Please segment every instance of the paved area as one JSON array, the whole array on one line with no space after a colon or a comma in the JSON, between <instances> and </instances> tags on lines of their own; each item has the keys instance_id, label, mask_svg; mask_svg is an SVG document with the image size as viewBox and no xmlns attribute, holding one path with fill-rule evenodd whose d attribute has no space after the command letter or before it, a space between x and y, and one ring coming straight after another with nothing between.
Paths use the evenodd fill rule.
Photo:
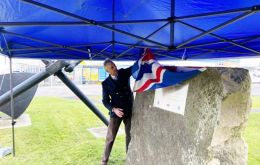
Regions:
<instances>
[{"instance_id":1,"label":"paved area","mask_svg":"<svg viewBox=\"0 0 260 165\"><path fill-rule=\"evenodd\" d=\"M101 127L91 128L87 130L97 138L105 138L107 133L107 127L105 126L103 127ZM120 128L118 131L117 135L124 135L124 131Z\"/></svg>"},{"instance_id":2,"label":"paved area","mask_svg":"<svg viewBox=\"0 0 260 165\"><path fill-rule=\"evenodd\" d=\"M54 96L68 98L77 98L73 92L66 86L62 84L58 86L39 86L36 93L36 96ZM99 84L87 84L85 85L77 85L77 86L85 95L90 96L101 96L102 94L102 86ZM260 84L252 84L251 89L251 94L256 96L260 96Z\"/></svg>"},{"instance_id":3,"label":"paved area","mask_svg":"<svg viewBox=\"0 0 260 165\"><path fill-rule=\"evenodd\" d=\"M49 96L66 98L71 99L78 99L78 98L68 87L64 85L59 85L61 86L39 86L35 95L36 96ZM93 84L89 85L77 85L78 88L93 102L98 103L102 103L101 97L102 95L102 86L100 85Z\"/></svg>"},{"instance_id":4,"label":"paved area","mask_svg":"<svg viewBox=\"0 0 260 165\"><path fill-rule=\"evenodd\" d=\"M8 155L12 153L12 148L10 147L3 147L2 149L0 145L0 158L1 158Z\"/></svg>"},{"instance_id":5,"label":"paved area","mask_svg":"<svg viewBox=\"0 0 260 165\"><path fill-rule=\"evenodd\" d=\"M75 94L66 86L62 84L58 86L39 86L36 93L36 96L50 96L67 97L75 97ZM90 85L77 85L77 86L85 95L92 96L101 96L102 94L102 86L100 85L92 84Z\"/></svg>"},{"instance_id":6,"label":"paved area","mask_svg":"<svg viewBox=\"0 0 260 165\"><path fill-rule=\"evenodd\" d=\"M30 126L31 124L31 120L29 115L27 114L23 114L17 119L16 120L15 128L20 127ZM0 129L12 128L10 127L12 127L11 122L12 121L10 117L4 114L1 114L0 119Z\"/></svg>"},{"instance_id":7,"label":"paved area","mask_svg":"<svg viewBox=\"0 0 260 165\"><path fill-rule=\"evenodd\" d=\"M254 113L260 113L260 109L253 109L249 112Z\"/></svg>"},{"instance_id":8,"label":"paved area","mask_svg":"<svg viewBox=\"0 0 260 165\"><path fill-rule=\"evenodd\" d=\"M66 86L62 84L58 86L39 86L36 93L36 96L50 96L67 98L72 99L78 99L76 95ZM87 84L83 85L77 85L77 86L92 102L97 103L102 103L102 86L99 84ZM252 84L251 89L251 94L255 96L260 96L260 84ZM250 112L256 113L260 113L259 110L253 110Z\"/></svg>"},{"instance_id":9,"label":"paved area","mask_svg":"<svg viewBox=\"0 0 260 165\"><path fill-rule=\"evenodd\" d=\"M251 95L256 96L260 96L260 83L258 84L252 84L251 89Z\"/></svg>"}]
</instances>

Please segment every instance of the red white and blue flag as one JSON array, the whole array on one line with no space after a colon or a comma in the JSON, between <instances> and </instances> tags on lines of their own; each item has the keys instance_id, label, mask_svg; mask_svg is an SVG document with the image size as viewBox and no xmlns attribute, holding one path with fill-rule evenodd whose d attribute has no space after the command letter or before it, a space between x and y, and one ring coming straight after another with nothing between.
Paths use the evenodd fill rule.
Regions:
<instances>
[{"instance_id":1,"label":"red white and blue flag","mask_svg":"<svg viewBox=\"0 0 260 165\"><path fill-rule=\"evenodd\" d=\"M182 83L182 82L191 78L197 75L203 71L205 70L205 68L189 67L168 67L160 65L155 59L153 54L152 53L149 49L146 49L144 53L143 57L136 61L132 67L132 75L136 81L135 80L134 91L137 92L141 92L153 89L161 88Z\"/></svg>"}]
</instances>

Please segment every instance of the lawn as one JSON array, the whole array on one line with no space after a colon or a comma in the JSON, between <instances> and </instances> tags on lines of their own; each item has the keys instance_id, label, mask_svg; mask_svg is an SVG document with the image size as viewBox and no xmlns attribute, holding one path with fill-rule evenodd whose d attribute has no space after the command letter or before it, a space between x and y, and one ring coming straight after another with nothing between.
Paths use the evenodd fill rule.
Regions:
<instances>
[{"instance_id":1,"label":"lawn","mask_svg":"<svg viewBox=\"0 0 260 165\"><path fill-rule=\"evenodd\" d=\"M50 97L36 97L26 112L30 115L33 124L29 127L16 128L16 152L17 156L14 158L10 155L4 158L0 159L0 164L8 165L53 164L58 165L62 164L79 165L99 165L102 154L104 145L104 138L97 139L87 131L88 128L102 126L103 125L84 104L77 100L73 100ZM249 147L249 165L260 164L260 122L259 124L260 114L250 114L248 125L243 135L244 135ZM120 165L124 165L125 153L125 149L124 136L121 135L117 137L110 160L111 160L111 164ZM6 146L10 146L12 145L10 129L2 129L0 132L0 144ZM106 114L108 113L101 104L98 104L98 108L102 110Z\"/></svg>"},{"instance_id":2,"label":"lawn","mask_svg":"<svg viewBox=\"0 0 260 165\"><path fill-rule=\"evenodd\" d=\"M260 96L252 96L252 109L260 109Z\"/></svg>"},{"instance_id":3,"label":"lawn","mask_svg":"<svg viewBox=\"0 0 260 165\"><path fill-rule=\"evenodd\" d=\"M3 159L0 158L0 164L9 165L49 164L56 165L62 164L89 165L95 165L100 164L100 162L104 145L104 138L97 139L87 131L88 128L102 126L103 125L84 104L77 100L73 100L45 97L39 97L34 99L26 112L30 115L32 122L32 126L28 127L23 127L16 129L16 157L8 156ZM118 136L116 140L113 152L110 159L112 164L124 164L125 152L124 136ZM0 143L5 146L11 146L11 129L5 129L0 131ZM106 115L105 108L99 104L99 108L103 110Z\"/></svg>"},{"instance_id":4,"label":"lawn","mask_svg":"<svg viewBox=\"0 0 260 165\"><path fill-rule=\"evenodd\" d=\"M249 120L247 124L247 126L243 134L243 136L245 139L248 145L248 165L259 165L260 163L260 126L260 113L253 113L249 115Z\"/></svg>"}]
</instances>

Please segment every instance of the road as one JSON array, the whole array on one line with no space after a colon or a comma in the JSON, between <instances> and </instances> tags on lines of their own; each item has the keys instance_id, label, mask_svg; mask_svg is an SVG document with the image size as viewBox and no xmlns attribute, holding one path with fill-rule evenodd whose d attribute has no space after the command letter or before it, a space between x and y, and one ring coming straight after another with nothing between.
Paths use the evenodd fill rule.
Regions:
<instances>
[{"instance_id":1,"label":"road","mask_svg":"<svg viewBox=\"0 0 260 165\"><path fill-rule=\"evenodd\" d=\"M58 86L42 86L38 87L36 94L36 96L51 96L66 97L74 97L75 94L66 86L64 85L60 85ZM102 94L102 89L101 85L96 85L91 84L93 85L77 85L77 86L85 95L90 96L101 96Z\"/></svg>"},{"instance_id":2,"label":"road","mask_svg":"<svg viewBox=\"0 0 260 165\"><path fill-rule=\"evenodd\" d=\"M256 96L260 96L260 84L252 84L251 89L251 95Z\"/></svg>"},{"instance_id":3,"label":"road","mask_svg":"<svg viewBox=\"0 0 260 165\"><path fill-rule=\"evenodd\" d=\"M38 89L36 93L36 96L55 96L60 97L71 98L75 97L74 93L72 93L68 87L64 85L59 85L61 86L51 86L53 87L47 86L42 86L38 87ZM79 87L85 95L90 96L101 96L102 94L102 89L101 85L93 84L89 84L87 85L78 85L78 89ZM252 84L251 89L251 95L256 96L260 96L260 84Z\"/></svg>"}]
</instances>

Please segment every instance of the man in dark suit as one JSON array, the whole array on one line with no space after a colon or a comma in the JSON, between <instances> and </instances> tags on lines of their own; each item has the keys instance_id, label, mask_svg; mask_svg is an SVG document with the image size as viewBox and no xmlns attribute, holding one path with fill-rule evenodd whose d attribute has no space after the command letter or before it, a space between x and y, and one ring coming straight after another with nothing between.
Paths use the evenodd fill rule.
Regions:
<instances>
[{"instance_id":1,"label":"man in dark suit","mask_svg":"<svg viewBox=\"0 0 260 165\"><path fill-rule=\"evenodd\" d=\"M107 58L104 63L105 70L109 73L109 77L106 78L102 83L103 93L103 97L102 101L105 107L109 110L110 120L108 128L105 146L104 153L102 160L102 165L106 165L108 161L110 153L120 125L123 120L125 125L126 143L126 151L127 153L129 143L131 139L130 133L131 125L132 108L133 102L133 94L131 90L130 85L131 67L124 69L120 69L118 70L114 62Z\"/></svg>"}]
</instances>

